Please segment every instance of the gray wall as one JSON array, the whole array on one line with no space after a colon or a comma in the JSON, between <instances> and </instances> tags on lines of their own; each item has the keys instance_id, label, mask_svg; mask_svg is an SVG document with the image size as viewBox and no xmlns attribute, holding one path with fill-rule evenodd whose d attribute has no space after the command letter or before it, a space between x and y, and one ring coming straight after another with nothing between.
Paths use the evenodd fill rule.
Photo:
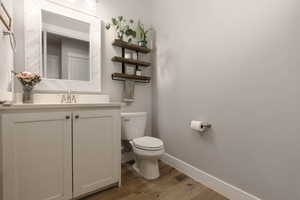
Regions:
<instances>
[{"instance_id":1,"label":"gray wall","mask_svg":"<svg viewBox=\"0 0 300 200\"><path fill-rule=\"evenodd\" d=\"M142 19L140 20L146 24L144 25L150 25L151 19L150 1L146 0L101 0L98 4L97 12L100 17L106 22L110 22L112 16L127 16L127 18L132 18L135 20ZM111 29L110 31L104 31L102 43L103 51L102 57L103 59L103 77L102 75L103 83L103 92L111 96L112 101L121 101L122 98L123 82L115 81L111 80L111 74L115 72L121 72L120 64L115 64L111 62L111 58L116 55L121 55L121 51L120 48L116 48L111 45L114 38L114 33ZM132 104L125 106L123 110L125 112L136 112L145 111L148 113L147 134L150 135L151 133L152 121L151 123L152 113L152 88L151 84L141 84L137 83L135 90L136 101ZM151 68L146 69L145 73L151 75ZM147 56L142 56L146 60L151 60L151 57Z\"/></svg>"},{"instance_id":2,"label":"gray wall","mask_svg":"<svg viewBox=\"0 0 300 200\"><path fill-rule=\"evenodd\" d=\"M191 0L187 1L171 0L153 0L153 23L156 30L156 42L157 46L153 90L153 132L163 139L168 153L252 194L266 200L300 199L300 158L299 154L300 150L300 117L300 65L300 0ZM202 136L189 128L188 124L191 119L206 120L213 124L213 129Z\"/></svg>"},{"instance_id":3,"label":"gray wall","mask_svg":"<svg viewBox=\"0 0 300 200\"><path fill-rule=\"evenodd\" d=\"M114 38L114 33L112 30L106 31L103 26L102 37L102 87L103 94L109 94L112 101L122 101L123 82L120 82L111 80L111 74L114 72L120 72L121 68L119 64L115 64L111 62L111 58L116 55L121 55L121 51L117 48L113 47L111 44ZM128 0L124 1L116 0L101 0L97 5L96 13L103 22L110 22L111 18L117 16L122 15L135 20L139 19L146 24L150 24L150 18L149 1L145 0ZM152 106L151 97L152 89L151 84L137 84L135 92L136 96L136 100L133 104L124 105L123 110L125 112L148 112L149 121L148 121L147 134L151 134L151 118ZM24 24L23 15L24 1L14 0L15 26L18 43L18 51L16 57L16 71L24 71ZM78 0L79 3L75 7L79 6L81 10L86 5L82 5L82 1ZM146 56L145 59L149 60L150 58ZM70 1L65 0L67 4ZM151 74L151 71L145 73Z\"/></svg>"}]
</instances>

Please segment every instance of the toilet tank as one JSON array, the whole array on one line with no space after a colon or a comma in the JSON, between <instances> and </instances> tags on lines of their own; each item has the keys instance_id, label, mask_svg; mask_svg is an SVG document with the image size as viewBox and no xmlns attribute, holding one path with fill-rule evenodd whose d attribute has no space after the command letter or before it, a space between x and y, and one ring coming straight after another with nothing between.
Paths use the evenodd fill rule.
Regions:
<instances>
[{"instance_id":1,"label":"toilet tank","mask_svg":"<svg viewBox=\"0 0 300 200\"><path fill-rule=\"evenodd\" d=\"M140 112L136 113L121 113L122 121L122 140L132 140L136 138L143 137L145 134L146 125L147 117L147 113L145 112Z\"/></svg>"}]
</instances>

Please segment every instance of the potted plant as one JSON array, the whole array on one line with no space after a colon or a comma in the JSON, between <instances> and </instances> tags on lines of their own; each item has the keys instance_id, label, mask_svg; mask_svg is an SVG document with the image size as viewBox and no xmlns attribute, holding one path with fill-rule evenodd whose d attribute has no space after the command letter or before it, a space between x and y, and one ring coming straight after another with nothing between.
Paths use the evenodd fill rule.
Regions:
<instances>
[{"instance_id":1,"label":"potted plant","mask_svg":"<svg viewBox=\"0 0 300 200\"><path fill-rule=\"evenodd\" d=\"M126 36L128 42L132 42L133 39L136 38L136 32L134 29L134 20L130 19L130 20L125 19L123 16L118 16L120 17L113 18L111 23L106 24L106 29L108 30L112 27L114 27L116 34L116 38L122 40L124 40L124 36Z\"/></svg>"},{"instance_id":2,"label":"potted plant","mask_svg":"<svg viewBox=\"0 0 300 200\"><path fill-rule=\"evenodd\" d=\"M137 27L137 31L136 31L138 35L139 38L138 45L142 47L147 47L148 40L147 42L147 40L148 34L151 29L148 29L146 30L143 24L139 21L138 22Z\"/></svg>"},{"instance_id":3,"label":"potted plant","mask_svg":"<svg viewBox=\"0 0 300 200\"><path fill-rule=\"evenodd\" d=\"M35 74L30 72L23 72L17 73L13 71L12 72L15 76L21 83L23 87L23 103L33 103L33 98L32 91L35 85L39 83L41 81L41 77L39 74Z\"/></svg>"}]
</instances>

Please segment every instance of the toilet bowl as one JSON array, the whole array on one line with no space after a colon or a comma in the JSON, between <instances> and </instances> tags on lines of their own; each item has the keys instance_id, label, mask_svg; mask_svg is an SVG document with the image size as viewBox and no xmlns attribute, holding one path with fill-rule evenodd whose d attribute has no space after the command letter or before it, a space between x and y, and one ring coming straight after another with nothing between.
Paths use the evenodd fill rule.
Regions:
<instances>
[{"instance_id":1,"label":"toilet bowl","mask_svg":"<svg viewBox=\"0 0 300 200\"><path fill-rule=\"evenodd\" d=\"M142 137L132 140L134 141L130 141L131 146L132 146L134 154L135 154L135 162L134 166L133 166L136 171L146 179L151 180L158 178L159 178L160 174L159 172L158 161L164 152L163 142L160 140L156 138L150 137Z\"/></svg>"},{"instance_id":2,"label":"toilet bowl","mask_svg":"<svg viewBox=\"0 0 300 200\"><path fill-rule=\"evenodd\" d=\"M158 161L164 152L164 146L163 142L159 139L153 137L145 136L145 132L147 116L147 113L122 113L122 140L129 140L135 155L135 163L133 167L138 173L146 179L151 180L158 178L160 176L158 164Z\"/></svg>"}]
</instances>

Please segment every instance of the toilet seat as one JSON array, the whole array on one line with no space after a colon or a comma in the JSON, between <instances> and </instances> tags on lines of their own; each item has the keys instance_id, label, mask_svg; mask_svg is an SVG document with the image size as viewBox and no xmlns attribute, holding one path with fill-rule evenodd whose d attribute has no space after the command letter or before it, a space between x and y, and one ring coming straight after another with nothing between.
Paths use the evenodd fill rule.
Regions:
<instances>
[{"instance_id":1,"label":"toilet seat","mask_svg":"<svg viewBox=\"0 0 300 200\"><path fill-rule=\"evenodd\" d=\"M133 139L133 143L136 148L144 150L153 151L158 151L163 149L164 148L163 143L161 140L153 137L146 136L144 137Z\"/></svg>"}]
</instances>

